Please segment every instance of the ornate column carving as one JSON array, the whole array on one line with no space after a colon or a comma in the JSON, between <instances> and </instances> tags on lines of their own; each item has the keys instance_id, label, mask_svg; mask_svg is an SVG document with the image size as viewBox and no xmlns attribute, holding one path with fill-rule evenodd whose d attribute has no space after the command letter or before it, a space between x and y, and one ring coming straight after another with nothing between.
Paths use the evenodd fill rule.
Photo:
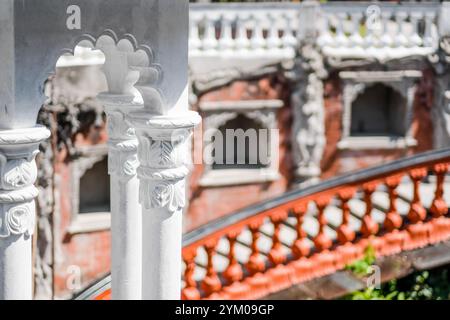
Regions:
<instances>
[{"instance_id":1,"label":"ornate column carving","mask_svg":"<svg viewBox=\"0 0 450 320\"><path fill-rule=\"evenodd\" d=\"M450 146L450 75L449 77L450 69L450 36L445 36L441 38L439 50L436 55L432 56L432 62L434 62L434 68L436 72L435 89L433 113L434 123L436 124L434 128L434 148L446 148Z\"/></svg>"},{"instance_id":2,"label":"ornate column carving","mask_svg":"<svg viewBox=\"0 0 450 320\"><path fill-rule=\"evenodd\" d=\"M112 299L141 299L142 267L142 224L141 207L139 203L139 181L136 174L136 170L138 166L137 151L138 142L133 129L126 119L126 113L134 109L143 107L142 105L133 103L134 95L103 93L97 96L104 106L107 116L108 140L108 171L111 178L111 218L112 246L111 259Z\"/></svg>"},{"instance_id":3,"label":"ornate column carving","mask_svg":"<svg viewBox=\"0 0 450 320\"><path fill-rule=\"evenodd\" d=\"M140 202L143 208L143 265L145 269L143 273L143 299L179 299L181 290L181 251L182 229L182 211L186 204L185 188L185 180L189 173L190 159L189 140L193 129L201 120L199 115L192 111L185 111L175 115L151 116L147 110L143 110L131 113L130 119L135 128L139 142L138 153L140 165L137 172L140 180Z\"/></svg>"},{"instance_id":4,"label":"ornate column carving","mask_svg":"<svg viewBox=\"0 0 450 320\"><path fill-rule=\"evenodd\" d=\"M323 89L323 81L327 76L327 72L325 68L322 55L316 44L316 33L314 21L308 26L303 26L299 33L301 37L300 47L293 67L287 75L293 84L291 100L293 115L292 147L294 162L296 169L295 174L299 186L305 186L318 181L321 173L320 163L322 158L326 139L325 134L324 112ZM317 15L317 10L316 3L310 3L306 11L302 10L301 14L309 21Z\"/></svg>"},{"instance_id":5,"label":"ornate column carving","mask_svg":"<svg viewBox=\"0 0 450 320\"><path fill-rule=\"evenodd\" d=\"M22 129L0 130L0 300L21 299L32 299L32 246L31 239L35 226L35 199L38 195L38 191L34 184L37 177L37 170L35 158L39 150L39 143L50 136L50 132L45 127L38 126L30 128Z\"/></svg>"}]
</instances>

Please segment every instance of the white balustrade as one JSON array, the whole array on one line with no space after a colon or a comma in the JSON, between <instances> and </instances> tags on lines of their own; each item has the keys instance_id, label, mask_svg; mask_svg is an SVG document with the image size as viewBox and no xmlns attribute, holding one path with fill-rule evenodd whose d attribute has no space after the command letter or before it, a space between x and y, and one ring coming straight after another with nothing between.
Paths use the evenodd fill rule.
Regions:
<instances>
[{"instance_id":1,"label":"white balustrade","mask_svg":"<svg viewBox=\"0 0 450 320\"><path fill-rule=\"evenodd\" d=\"M189 47L190 67L194 74L207 74L211 71L217 69L237 68L246 69L257 69L262 66L277 63L284 60L294 58L296 53L296 47L298 43L295 32L298 28L298 5L280 3L276 4L241 4L217 4L196 4L190 6L190 26Z\"/></svg>"},{"instance_id":2,"label":"white balustrade","mask_svg":"<svg viewBox=\"0 0 450 320\"><path fill-rule=\"evenodd\" d=\"M207 74L214 69L255 69L262 66L281 62L295 57L297 48L302 40L302 30L315 28L300 22L301 11L306 9L304 3L251 4L247 3L231 4L194 4L190 6L190 32L189 45L190 67L194 74ZM322 4L318 7L319 17L312 23L316 24L317 42L325 56L344 59L362 59L373 58L382 61L416 55L429 55L435 51L439 40L437 23L440 4L368 4L354 2L345 4L339 3Z\"/></svg>"},{"instance_id":3,"label":"white balustrade","mask_svg":"<svg viewBox=\"0 0 450 320\"><path fill-rule=\"evenodd\" d=\"M291 6L281 5L270 7L259 4L250 6L241 4L241 6L192 5L190 11L190 54L194 57L198 55L219 55L224 54L224 50L229 50L238 56L248 52L249 48L256 51L260 50L265 54L273 54L273 49L278 49L276 54L281 57L292 57L295 53L294 49L296 42L292 41L294 29L298 27L298 22L296 18L298 10Z\"/></svg>"},{"instance_id":4,"label":"white balustrade","mask_svg":"<svg viewBox=\"0 0 450 320\"><path fill-rule=\"evenodd\" d=\"M440 8L440 4L416 4L406 5L378 4L372 5L353 3L351 4L330 4L321 6L321 18L318 24L319 34L318 43L325 55L343 59L354 58L373 58L383 61L390 59L396 59L414 55L427 55L433 53L438 46L437 18Z\"/></svg>"}]
</instances>

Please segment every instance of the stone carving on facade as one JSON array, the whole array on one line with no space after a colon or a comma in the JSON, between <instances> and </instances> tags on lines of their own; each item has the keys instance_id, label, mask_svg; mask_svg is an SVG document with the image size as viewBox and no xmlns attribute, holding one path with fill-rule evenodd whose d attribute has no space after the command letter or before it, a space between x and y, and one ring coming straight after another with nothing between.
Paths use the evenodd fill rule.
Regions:
<instances>
[{"instance_id":1,"label":"stone carving on facade","mask_svg":"<svg viewBox=\"0 0 450 320\"><path fill-rule=\"evenodd\" d=\"M198 95L205 92L224 86L236 80L243 80L266 76L271 74L275 74L281 70L277 63L276 65L269 65L261 67L254 69L246 69L232 68L232 67L224 69L216 70L203 74L196 74L191 71L190 76L190 80L192 84L193 91Z\"/></svg>"},{"instance_id":2,"label":"stone carving on facade","mask_svg":"<svg viewBox=\"0 0 450 320\"><path fill-rule=\"evenodd\" d=\"M80 156L80 150L74 146L73 137L79 132L85 130L86 126L102 124L103 120L103 107L94 98L94 94L103 87L101 83L92 89L80 91L77 82L82 80L79 74L75 74L76 79L74 83L74 68L64 68L57 70L56 74L51 76L45 84L45 92L48 100L39 114L38 123L54 130L55 139L43 141L40 146L40 153L37 157L37 186L39 194L36 200L37 206L37 239L35 259L34 285L36 299L50 299L54 297L53 286L53 270L54 264L53 257L56 243L54 241L57 230L53 230L53 220L59 218L58 204L56 200L57 187L54 178L54 156L61 152L67 151L67 160L76 162ZM95 74L100 72L94 66L82 72L89 72L89 76L99 80ZM78 199L79 194L77 188L69 198ZM79 119L95 118L94 123L88 123Z\"/></svg>"},{"instance_id":3,"label":"stone carving on facade","mask_svg":"<svg viewBox=\"0 0 450 320\"><path fill-rule=\"evenodd\" d=\"M321 53L311 39L306 39L301 45L293 68L286 73L287 77L293 84L291 99L293 114L292 146L294 162L296 169L296 178L300 186L305 186L318 181L321 173L320 165L323 154L326 141L325 134L323 87L323 80L327 77L327 73Z\"/></svg>"},{"instance_id":4,"label":"stone carving on facade","mask_svg":"<svg viewBox=\"0 0 450 320\"><path fill-rule=\"evenodd\" d=\"M444 36L440 42L440 47L436 55L432 57L433 66L436 72L435 89L433 113L434 122L437 124L434 128L434 148L446 148L450 146L450 76L448 75L450 71L450 36Z\"/></svg>"},{"instance_id":5,"label":"stone carving on facade","mask_svg":"<svg viewBox=\"0 0 450 320\"><path fill-rule=\"evenodd\" d=\"M315 74L310 74L306 85L305 92L296 91L292 96L292 101L294 109L294 143L293 154L295 163L297 167L296 174L303 182L305 180L311 182L317 181L321 173L320 164L324 150L325 144L324 113L323 101L322 97L323 91L323 85Z\"/></svg>"},{"instance_id":6,"label":"stone carving on facade","mask_svg":"<svg viewBox=\"0 0 450 320\"><path fill-rule=\"evenodd\" d=\"M40 154L37 155L37 186L39 194L36 200L36 230L37 234L36 241L36 249L34 265L34 278L35 298L40 300L45 299L52 299L54 295L53 288L53 249L54 244L53 221L55 209L55 205L54 186L55 182L53 178L54 170L53 164L54 160L53 148L51 140L47 140L40 144ZM37 122L50 128L57 127L51 113L47 111L41 110Z\"/></svg>"}]
</instances>

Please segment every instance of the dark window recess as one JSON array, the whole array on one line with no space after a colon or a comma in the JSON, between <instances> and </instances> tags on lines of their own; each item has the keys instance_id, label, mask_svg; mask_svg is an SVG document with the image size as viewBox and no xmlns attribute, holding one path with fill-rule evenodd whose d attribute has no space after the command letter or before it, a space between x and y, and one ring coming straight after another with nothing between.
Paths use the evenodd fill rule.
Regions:
<instances>
[{"instance_id":1,"label":"dark window recess","mask_svg":"<svg viewBox=\"0 0 450 320\"><path fill-rule=\"evenodd\" d=\"M237 117L229 121L217 130L222 134L223 144L220 140L214 140L214 150L213 155L214 162L212 168L215 169L256 169L268 167L270 156L270 130L259 131L262 128L258 123L244 115L238 115ZM221 149L222 147L222 154L214 151ZM234 148L234 152L230 151Z\"/></svg>"},{"instance_id":2,"label":"dark window recess","mask_svg":"<svg viewBox=\"0 0 450 320\"><path fill-rule=\"evenodd\" d=\"M405 136L405 130L406 101L400 94L393 89L380 83L377 83L367 88L357 98L352 105L351 114L351 136Z\"/></svg>"},{"instance_id":3,"label":"dark window recess","mask_svg":"<svg viewBox=\"0 0 450 320\"><path fill-rule=\"evenodd\" d=\"M81 177L80 182L80 190L79 213L81 214L85 213L106 212L110 212L110 179L108 173L108 169L107 156L102 161L98 162Z\"/></svg>"}]
</instances>

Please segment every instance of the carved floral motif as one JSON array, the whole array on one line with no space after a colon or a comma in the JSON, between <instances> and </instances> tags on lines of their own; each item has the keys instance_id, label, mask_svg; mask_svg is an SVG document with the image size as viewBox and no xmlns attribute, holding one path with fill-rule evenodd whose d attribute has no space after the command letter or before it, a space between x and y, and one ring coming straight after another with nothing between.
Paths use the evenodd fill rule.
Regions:
<instances>
[{"instance_id":1,"label":"carved floral motif","mask_svg":"<svg viewBox=\"0 0 450 320\"><path fill-rule=\"evenodd\" d=\"M140 181L140 201L145 209L158 208L163 208L172 213L182 209L185 205L185 180L189 172L189 168L191 161L190 157L189 142L194 126L198 124L201 120L199 116L196 112L188 111L181 116L155 116L148 121L144 121L146 114L138 112L131 115L131 120L136 127L136 132L139 140L138 155L140 165L137 171Z\"/></svg>"},{"instance_id":2,"label":"carved floral motif","mask_svg":"<svg viewBox=\"0 0 450 320\"><path fill-rule=\"evenodd\" d=\"M3 210L0 210L0 238L4 238L13 235L21 235L30 236L34 233L35 217L34 210L30 207L34 205L33 203L26 203L15 206L11 206L8 210L4 204Z\"/></svg>"},{"instance_id":3,"label":"carved floral motif","mask_svg":"<svg viewBox=\"0 0 450 320\"><path fill-rule=\"evenodd\" d=\"M49 137L49 131L43 127L38 126L33 128L16 130L3 131L0 136L0 238L4 238L14 235L21 235L30 236L34 233L35 215L34 199L38 193L37 189L33 185L37 176L37 170L35 162L35 158L38 153L38 146L40 141Z\"/></svg>"},{"instance_id":4,"label":"carved floral motif","mask_svg":"<svg viewBox=\"0 0 450 320\"><path fill-rule=\"evenodd\" d=\"M9 190L19 189L32 184L35 180L37 176L37 169L34 160L36 152L28 159L19 159L7 160L5 156L0 155L0 171L1 183L0 185L2 189Z\"/></svg>"}]
</instances>

